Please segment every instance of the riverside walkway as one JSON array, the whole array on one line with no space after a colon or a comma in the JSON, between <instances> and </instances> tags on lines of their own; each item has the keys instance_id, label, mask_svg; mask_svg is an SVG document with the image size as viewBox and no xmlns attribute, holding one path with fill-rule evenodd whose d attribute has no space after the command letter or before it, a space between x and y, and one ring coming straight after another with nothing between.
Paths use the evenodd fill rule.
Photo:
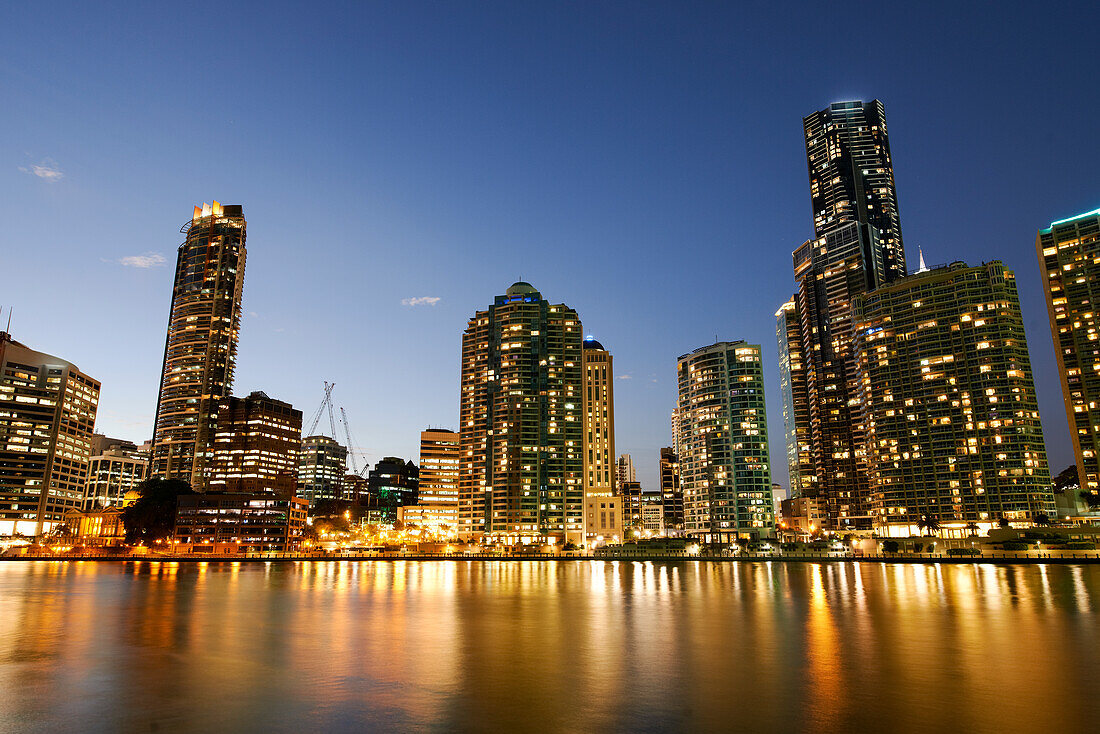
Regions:
<instances>
[{"instance_id":1,"label":"riverside walkway","mask_svg":"<svg viewBox=\"0 0 1100 734\"><path fill-rule=\"evenodd\" d=\"M15 555L0 557L0 561L49 561L78 562L119 561L164 563L225 562L257 563L272 562L317 562L408 561L549 561L572 562L584 561L663 562L702 562L735 563L745 562L790 563L965 564L1100 564L1100 551L1052 551L1026 553L994 552L971 555L924 554L910 553L865 555L814 553L705 555L657 552L631 555L570 553L553 554L539 553L411 553L389 552L353 554L319 553L304 553L196 554L177 555L86 553L78 555L54 554Z\"/></svg>"}]
</instances>

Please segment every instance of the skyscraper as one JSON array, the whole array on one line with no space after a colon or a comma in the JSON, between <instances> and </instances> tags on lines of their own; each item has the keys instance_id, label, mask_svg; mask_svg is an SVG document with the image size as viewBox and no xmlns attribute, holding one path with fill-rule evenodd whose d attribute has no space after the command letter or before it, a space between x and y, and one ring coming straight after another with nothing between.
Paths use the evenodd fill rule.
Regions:
<instances>
[{"instance_id":1,"label":"skyscraper","mask_svg":"<svg viewBox=\"0 0 1100 734\"><path fill-rule=\"evenodd\" d=\"M626 482L636 482L636 471L631 455L623 453L616 459L616 475L615 479L617 492L621 493Z\"/></svg>"},{"instance_id":2,"label":"skyscraper","mask_svg":"<svg viewBox=\"0 0 1100 734\"><path fill-rule=\"evenodd\" d=\"M584 481L584 496L611 496L615 490L614 390L613 357L599 342L589 337L582 342L582 363L583 383L582 400L584 421L583 430L583 451L585 464Z\"/></svg>"},{"instance_id":3,"label":"skyscraper","mask_svg":"<svg viewBox=\"0 0 1100 734\"><path fill-rule=\"evenodd\" d=\"M299 456L298 475L298 496L307 500L311 510L321 500L339 500L345 497L343 485L347 462L347 449L333 439L323 435L315 435L304 438Z\"/></svg>"},{"instance_id":4,"label":"skyscraper","mask_svg":"<svg viewBox=\"0 0 1100 734\"><path fill-rule=\"evenodd\" d=\"M840 102L803 119L815 236L794 251L793 264L799 291L777 312L777 333L784 404L788 465L793 493L818 498L826 516L826 529L869 528L871 518L859 418L857 374L852 349L851 304L856 297L905 275L905 262L884 109L878 99L870 102Z\"/></svg>"},{"instance_id":5,"label":"skyscraper","mask_svg":"<svg viewBox=\"0 0 1100 734\"><path fill-rule=\"evenodd\" d=\"M659 465L661 502L663 507L663 518L665 529L669 535L677 535L682 533L684 522L684 505L680 471L679 458L672 448L660 448Z\"/></svg>"},{"instance_id":6,"label":"skyscraper","mask_svg":"<svg viewBox=\"0 0 1100 734\"><path fill-rule=\"evenodd\" d=\"M881 536L918 534L921 517L934 517L944 530L966 535L970 522L986 531L1002 518L1018 521L1055 511L1049 471L1014 274L996 260L974 268L960 263L921 272L857 297L854 302L856 359L861 393L859 399L875 529Z\"/></svg>"},{"instance_id":7,"label":"skyscraper","mask_svg":"<svg viewBox=\"0 0 1100 734\"><path fill-rule=\"evenodd\" d=\"M607 505L619 506L611 500L616 490L616 473L614 427L614 379L612 355L597 340L587 336L582 343L582 376L583 380L582 399L584 421L582 442L584 466L584 513L586 546L593 546L599 538L618 537L622 531L616 516L610 525L607 518L612 514Z\"/></svg>"},{"instance_id":8,"label":"skyscraper","mask_svg":"<svg viewBox=\"0 0 1100 734\"><path fill-rule=\"evenodd\" d=\"M67 361L34 350L12 339L6 331L0 331L0 535L41 535L62 522L65 512L82 507L101 384Z\"/></svg>"},{"instance_id":9,"label":"skyscraper","mask_svg":"<svg viewBox=\"0 0 1100 734\"><path fill-rule=\"evenodd\" d=\"M738 342L717 342L680 357L678 361L678 399L681 484L683 491L685 533L713 542L728 542L741 538L764 537L774 534L774 522L761 351L759 346Z\"/></svg>"},{"instance_id":10,"label":"skyscraper","mask_svg":"<svg viewBox=\"0 0 1100 734\"><path fill-rule=\"evenodd\" d=\"M820 238L844 221L869 225L879 232L882 239L879 248L885 282L906 275L905 259L884 106L878 99L869 102L853 101L838 102L803 119L815 236Z\"/></svg>"},{"instance_id":11,"label":"skyscraper","mask_svg":"<svg viewBox=\"0 0 1100 734\"><path fill-rule=\"evenodd\" d=\"M301 436L302 412L285 402L273 399L261 391L255 391L245 398L229 397L221 401L216 419L216 430L209 470L208 487L210 491L276 495L283 498L295 496L298 484L299 454L302 445Z\"/></svg>"},{"instance_id":12,"label":"skyscraper","mask_svg":"<svg viewBox=\"0 0 1100 734\"><path fill-rule=\"evenodd\" d=\"M419 497L419 468L411 461L406 461L398 457L383 457L368 473L368 509L377 510L382 521L392 523L398 519L398 508L416 505Z\"/></svg>"},{"instance_id":13,"label":"skyscraper","mask_svg":"<svg viewBox=\"0 0 1100 734\"><path fill-rule=\"evenodd\" d=\"M780 386L782 397L786 452L790 487L793 495L800 496L805 491L813 493L816 477L810 443L810 417L805 365L802 353L802 335L800 318L796 298L792 297L776 313L776 330L779 353Z\"/></svg>"},{"instance_id":14,"label":"skyscraper","mask_svg":"<svg viewBox=\"0 0 1100 734\"><path fill-rule=\"evenodd\" d=\"M246 253L246 224L241 206L215 203L194 208L193 218L180 231L186 235L178 254L154 430L151 475L187 481L198 491L206 490L206 466L211 457L219 401L231 393L240 321Z\"/></svg>"},{"instance_id":15,"label":"skyscraper","mask_svg":"<svg viewBox=\"0 0 1100 734\"><path fill-rule=\"evenodd\" d=\"M562 304L550 304L530 283L516 282L485 311L478 311L469 321L463 336L461 369L459 519L461 536L469 538L488 537L510 543L583 541L584 460L583 447L583 388L581 324L576 311Z\"/></svg>"},{"instance_id":16,"label":"skyscraper","mask_svg":"<svg viewBox=\"0 0 1100 734\"><path fill-rule=\"evenodd\" d=\"M1056 222L1037 233L1036 246L1044 279L1050 325L1061 379L1063 395L1082 490L1093 493L1100 491L1100 356L1100 322L1097 309L1100 299L1100 209Z\"/></svg>"},{"instance_id":17,"label":"skyscraper","mask_svg":"<svg viewBox=\"0 0 1100 734\"><path fill-rule=\"evenodd\" d=\"M459 434L453 431L441 429L428 429L420 433L419 498L419 522L436 529L445 528L455 532L458 526L458 488L460 449L459 444Z\"/></svg>"},{"instance_id":18,"label":"skyscraper","mask_svg":"<svg viewBox=\"0 0 1100 734\"><path fill-rule=\"evenodd\" d=\"M148 462L146 457L136 455L137 451L128 451L118 447L106 449L90 458L83 503L83 510L90 511L122 505L127 493L133 490L148 476Z\"/></svg>"}]
</instances>

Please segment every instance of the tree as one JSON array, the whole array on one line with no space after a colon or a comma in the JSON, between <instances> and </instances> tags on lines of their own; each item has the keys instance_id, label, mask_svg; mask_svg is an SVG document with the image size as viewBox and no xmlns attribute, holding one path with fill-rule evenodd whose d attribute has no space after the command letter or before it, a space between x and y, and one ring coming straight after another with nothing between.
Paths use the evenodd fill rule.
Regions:
<instances>
[{"instance_id":1,"label":"tree","mask_svg":"<svg viewBox=\"0 0 1100 734\"><path fill-rule=\"evenodd\" d=\"M1100 492L1089 492L1087 493L1082 493L1081 498L1088 506L1092 510L1100 509Z\"/></svg>"},{"instance_id":2,"label":"tree","mask_svg":"<svg viewBox=\"0 0 1100 734\"><path fill-rule=\"evenodd\" d=\"M1006 517L1002 515L998 521L998 526L1003 529L1010 527L1010 522Z\"/></svg>"},{"instance_id":3,"label":"tree","mask_svg":"<svg viewBox=\"0 0 1100 734\"><path fill-rule=\"evenodd\" d=\"M1051 525L1051 519L1048 514L1040 512L1034 515L1033 520L1036 525L1045 526Z\"/></svg>"},{"instance_id":4,"label":"tree","mask_svg":"<svg viewBox=\"0 0 1100 734\"><path fill-rule=\"evenodd\" d=\"M160 539L165 539L171 536L174 528L178 496L195 494L187 481L167 479L155 477L143 481L135 488L139 495L139 499L124 509L122 518L126 533L126 541L131 544L142 542L149 545Z\"/></svg>"},{"instance_id":5,"label":"tree","mask_svg":"<svg viewBox=\"0 0 1100 734\"><path fill-rule=\"evenodd\" d=\"M967 523L966 528L969 532L971 536L977 536L978 532L978 525L972 521Z\"/></svg>"},{"instance_id":6,"label":"tree","mask_svg":"<svg viewBox=\"0 0 1100 734\"><path fill-rule=\"evenodd\" d=\"M883 541L882 546L883 552L890 553L897 553L899 550L899 543L895 540L889 539Z\"/></svg>"},{"instance_id":7,"label":"tree","mask_svg":"<svg viewBox=\"0 0 1100 734\"><path fill-rule=\"evenodd\" d=\"M931 536L940 530L940 520L929 512L922 513L918 522L918 529L925 532L927 535Z\"/></svg>"}]
</instances>

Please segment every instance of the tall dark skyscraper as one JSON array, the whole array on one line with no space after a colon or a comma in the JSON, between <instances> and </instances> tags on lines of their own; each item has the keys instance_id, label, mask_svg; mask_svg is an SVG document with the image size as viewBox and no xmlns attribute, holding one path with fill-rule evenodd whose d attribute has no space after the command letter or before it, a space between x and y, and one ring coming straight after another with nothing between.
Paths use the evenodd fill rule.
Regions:
<instances>
[{"instance_id":1,"label":"tall dark skyscraper","mask_svg":"<svg viewBox=\"0 0 1100 734\"><path fill-rule=\"evenodd\" d=\"M827 529L870 528L871 514L858 407L858 374L852 350L852 308L855 297L906 276L905 262L884 109L880 101L840 102L803 119L815 236L794 251L793 262L798 291L777 314L781 378L784 395L786 433L792 493L818 498L827 519Z\"/></svg>"},{"instance_id":2,"label":"tall dark skyscraper","mask_svg":"<svg viewBox=\"0 0 1100 734\"><path fill-rule=\"evenodd\" d=\"M215 203L194 208L193 218L181 230L186 239L179 248L154 430L151 475L187 481L197 490L206 490L206 466L212 457L219 402L231 394L240 321L246 253L246 224L241 206Z\"/></svg>"},{"instance_id":3,"label":"tall dark skyscraper","mask_svg":"<svg viewBox=\"0 0 1100 734\"><path fill-rule=\"evenodd\" d=\"M885 283L907 274L884 108L878 99L868 102L852 101L838 102L803 119L811 193L815 236L821 237L846 221L868 224L878 230L880 238L875 254L880 255Z\"/></svg>"},{"instance_id":4,"label":"tall dark skyscraper","mask_svg":"<svg viewBox=\"0 0 1100 734\"><path fill-rule=\"evenodd\" d=\"M478 311L469 321L462 340L460 423L459 534L467 538L489 537L509 543L584 542L584 499L582 327L576 311L562 304L551 304L529 283L516 282L485 311Z\"/></svg>"}]
</instances>

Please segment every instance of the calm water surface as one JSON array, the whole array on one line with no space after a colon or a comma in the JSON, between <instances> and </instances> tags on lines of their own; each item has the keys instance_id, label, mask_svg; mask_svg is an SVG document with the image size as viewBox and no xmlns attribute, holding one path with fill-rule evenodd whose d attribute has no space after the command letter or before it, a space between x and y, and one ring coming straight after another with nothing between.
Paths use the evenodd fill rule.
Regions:
<instances>
[{"instance_id":1,"label":"calm water surface","mask_svg":"<svg viewBox=\"0 0 1100 734\"><path fill-rule=\"evenodd\" d=\"M250 564L0 562L0 732L105 731L651 731L688 728L695 731L1086 732L1100 729L1100 566L938 566L857 564L402 561Z\"/></svg>"}]
</instances>

